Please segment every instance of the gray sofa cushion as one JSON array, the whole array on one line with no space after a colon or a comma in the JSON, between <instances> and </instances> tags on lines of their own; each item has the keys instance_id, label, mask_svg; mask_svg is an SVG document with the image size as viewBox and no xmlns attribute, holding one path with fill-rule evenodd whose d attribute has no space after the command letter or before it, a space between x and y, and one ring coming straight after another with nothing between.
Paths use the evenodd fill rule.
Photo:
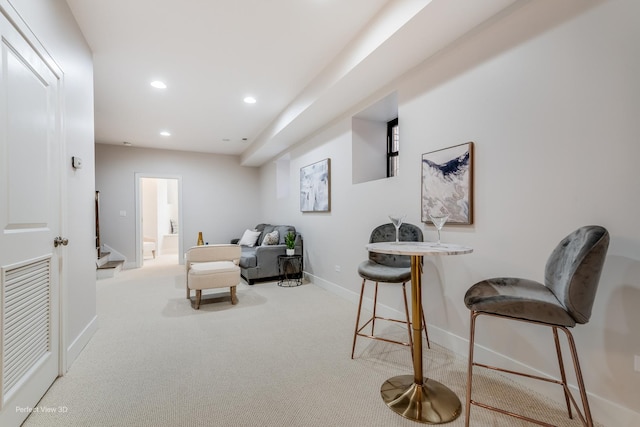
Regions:
<instances>
[{"instance_id":1,"label":"gray sofa cushion","mask_svg":"<svg viewBox=\"0 0 640 427\"><path fill-rule=\"evenodd\" d=\"M252 247L242 246L241 249L242 250L241 257L238 265L242 268L252 268L257 266L257 262L256 253L257 247Z\"/></svg>"},{"instance_id":2,"label":"gray sofa cushion","mask_svg":"<svg viewBox=\"0 0 640 427\"><path fill-rule=\"evenodd\" d=\"M254 229L261 232L260 236L258 238L256 245L259 246L262 244L264 237L265 234L272 231L272 229L269 230L265 232L265 228L268 227L272 227L268 224L258 224Z\"/></svg>"},{"instance_id":3,"label":"gray sofa cushion","mask_svg":"<svg viewBox=\"0 0 640 427\"><path fill-rule=\"evenodd\" d=\"M286 225L277 225L273 227L275 228L273 229L278 230L279 236L279 244L285 244L285 238L289 231L295 233L296 231L295 227Z\"/></svg>"}]
</instances>

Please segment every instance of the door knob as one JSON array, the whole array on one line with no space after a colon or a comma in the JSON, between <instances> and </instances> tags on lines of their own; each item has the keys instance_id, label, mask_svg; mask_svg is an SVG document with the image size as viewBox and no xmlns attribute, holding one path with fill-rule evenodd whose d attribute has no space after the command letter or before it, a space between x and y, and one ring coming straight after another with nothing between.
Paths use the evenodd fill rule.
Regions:
<instances>
[{"instance_id":1,"label":"door knob","mask_svg":"<svg viewBox=\"0 0 640 427\"><path fill-rule=\"evenodd\" d=\"M59 236L54 239L54 247L59 247L57 246L61 245L65 246L68 245L68 239L64 238L63 238L60 236Z\"/></svg>"}]
</instances>

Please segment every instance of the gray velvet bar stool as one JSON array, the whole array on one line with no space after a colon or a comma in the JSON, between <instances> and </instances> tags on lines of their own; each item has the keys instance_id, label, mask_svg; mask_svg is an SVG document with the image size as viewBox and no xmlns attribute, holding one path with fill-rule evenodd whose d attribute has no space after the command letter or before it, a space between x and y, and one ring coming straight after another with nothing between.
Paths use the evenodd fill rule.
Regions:
<instances>
[{"instance_id":1,"label":"gray velvet bar stool","mask_svg":"<svg viewBox=\"0 0 640 427\"><path fill-rule=\"evenodd\" d=\"M583 425L591 427L593 423L574 339L569 329L578 324L584 324L589 321L609 242L609 234L605 228L598 226L585 226L571 233L560 242L548 258L545 269L545 284L539 283L532 280L517 278L495 278L482 281L472 286L466 293L464 300L466 305L471 311L470 335L465 425L469 427L471 404L537 424L549 426L550 424L473 400L471 395L473 366L482 367L562 385L569 418L573 418L572 404ZM488 315L505 319L522 321L552 328L560 372L560 380L551 379L519 372L511 371L475 362L473 358L476 319L481 315ZM562 330L566 336L570 349L581 399L583 414L569 389L567 382L558 334L558 330Z\"/></svg>"},{"instance_id":2,"label":"gray velvet bar stool","mask_svg":"<svg viewBox=\"0 0 640 427\"><path fill-rule=\"evenodd\" d=\"M358 336L398 344L410 347L413 353L411 324L406 292L406 283L411 280L411 264L410 257L405 255L393 255L369 252L369 259L361 263L358 268L359 275L363 278L359 300L351 357L353 359ZM378 316L376 312L378 289L379 283L402 284L405 312L406 318L402 320ZM375 326L376 320L382 320L406 324L408 334L408 342L399 341L375 335ZM375 283L372 316L360 327L360 318L365 287L367 280ZM371 233L369 243L384 242L391 242L396 240L396 230L392 223L377 226ZM399 230L399 241L423 241L423 234L420 228L412 224L404 223ZM430 347L425 318L423 310L422 315L422 321L427 344ZM362 331L370 324L372 333L368 334Z\"/></svg>"}]
</instances>

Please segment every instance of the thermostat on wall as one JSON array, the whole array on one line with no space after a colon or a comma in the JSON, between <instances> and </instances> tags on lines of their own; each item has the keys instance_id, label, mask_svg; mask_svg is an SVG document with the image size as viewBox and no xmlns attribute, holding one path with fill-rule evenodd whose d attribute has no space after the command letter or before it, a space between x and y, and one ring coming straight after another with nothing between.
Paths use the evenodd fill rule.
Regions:
<instances>
[{"instance_id":1,"label":"thermostat on wall","mask_svg":"<svg viewBox=\"0 0 640 427\"><path fill-rule=\"evenodd\" d=\"M82 167L82 159L78 157L73 156L72 159L72 167L75 169L81 169Z\"/></svg>"}]
</instances>

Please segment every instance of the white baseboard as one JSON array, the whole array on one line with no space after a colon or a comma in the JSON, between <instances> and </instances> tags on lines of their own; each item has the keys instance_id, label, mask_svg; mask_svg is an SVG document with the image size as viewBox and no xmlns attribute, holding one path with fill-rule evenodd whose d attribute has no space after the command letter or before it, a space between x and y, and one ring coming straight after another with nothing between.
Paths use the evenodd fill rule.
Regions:
<instances>
[{"instance_id":1,"label":"white baseboard","mask_svg":"<svg viewBox=\"0 0 640 427\"><path fill-rule=\"evenodd\" d=\"M317 277L305 271L304 276L309 282L333 293L343 298L352 302L358 303L359 294L353 292L332 282L327 281L319 277Z\"/></svg>"},{"instance_id":2,"label":"white baseboard","mask_svg":"<svg viewBox=\"0 0 640 427\"><path fill-rule=\"evenodd\" d=\"M589 403L593 418L606 426L614 427L631 427L640 426L640 414L621 406L602 397L588 392ZM468 360L469 342L468 338L459 336L439 327L428 324L429 340ZM548 374L537 370L516 360L476 344L474 357L503 368L520 371L532 374L552 378ZM309 282L358 305L359 294L333 283L305 272L305 276ZM551 390L556 390L558 386L517 376L509 375L508 378L529 389L544 395L549 395ZM378 309L383 316L403 318L404 314L399 311L378 303ZM373 303L371 299L365 297L363 301L363 307L370 307ZM572 390L577 394L577 387L571 386Z\"/></svg>"},{"instance_id":3,"label":"white baseboard","mask_svg":"<svg viewBox=\"0 0 640 427\"><path fill-rule=\"evenodd\" d=\"M69 369L75 360L85 347L98 329L97 316L94 316L77 337L73 341L67 348L66 361L66 365L65 373Z\"/></svg>"},{"instance_id":4,"label":"white baseboard","mask_svg":"<svg viewBox=\"0 0 640 427\"><path fill-rule=\"evenodd\" d=\"M345 299L356 304L359 304L359 293L354 292L336 284L314 276L306 272L304 273L308 281ZM389 317L404 318L405 315L397 310L387 306L378 302L377 314L384 317ZM366 296L363 299L363 308L371 312L373 304L373 299Z\"/></svg>"}]
</instances>

